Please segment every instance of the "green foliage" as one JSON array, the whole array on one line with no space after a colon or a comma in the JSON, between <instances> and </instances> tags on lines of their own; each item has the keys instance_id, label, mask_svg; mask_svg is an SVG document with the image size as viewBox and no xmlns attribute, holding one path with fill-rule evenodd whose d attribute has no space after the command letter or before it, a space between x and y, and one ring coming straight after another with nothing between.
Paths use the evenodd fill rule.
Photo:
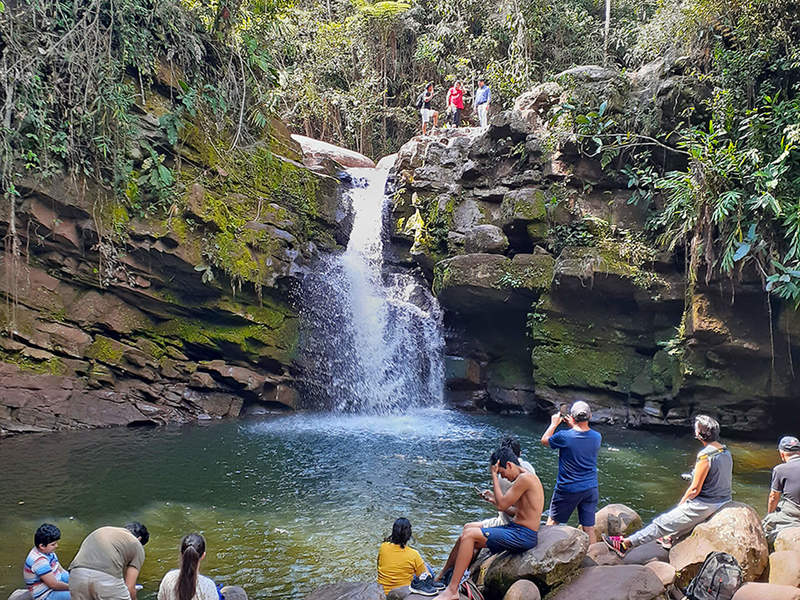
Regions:
<instances>
[{"instance_id":1,"label":"green foliage","mask_svg":"<svg viewBox=\"0 0 800 600\"><path fill-rule=\"evenodd\" d=\"M702 274L707 282L717 275L737 277L747 268L762 278L766 290L800 305L800 163L800 22L796 19L797 3L793 0L690 0L679 5L666 2L640 31L639 43L630 56L641 60L669 53L685 52L684 77L713 90L703 106L690 106L669 129L657 119L622 106L609 113L608 97L596 108L579 98L562 105L552 118L560 139L573 139L584 155L600 159L601 165L622 175L633 192L630 201L651 209L649 228L668 249L685 248L690 285ZM561 233L560 238L568 239L572 232Z\"/></svg>"},{"instance_id":2,"label":"green foliage","mask_svg":"<svg viewBox=\"0 0 800 600\"><path fill-rule=\"evenodd\" d=\"M175 196L175 174L164 149L177 144L185 120L202 112L212 117L217 131L227 128L237 131L234 144L257 136L269 111L276 74L269 57L254 36L266 34L278 8L262 0L249 2L197 3L175 0L117 0L111 3L94 0L82 2L22 0L0 16L0 34L5 68L0 69L0 105L6 106L0 126L0 187L6 195L13 194L13 182L22 176L48 177L56 173L92 179L139 213L164 211ZM157 132L140 117L144 112L156 115L159 125ZM149 90L156 81L171 99L159 98ZM212 19L214 9L226 18ZM249 130L248 111L256 130Z\"/></svg>"},{"instance_id":3,"label":"green foliage","mask_svg":"<svg viewBox=\"0 0 800 600\"><path fill-rule=\"evenodd\" d=\"M566 246L579 246L583 247L594 246L597 244L597 239L593 231L590 221L585 220L572 221L567 224L561 224L551 227L550 234L547 242L549 250L557 257Z\"/></svg>"},{"instance_id":4,"label":"green foliage","mask_svg":"<svg viewBox=\"0 0 800 600\"><path fill-rule=\"evenodd\" d=\"M456 78L464 81L467 91L465 119L473 119L468 106L479 76L485 76L493 91L493 104L505 108L534 83L579 63L603 63L603 9L596 0L556 0L547 4L528 0L502 0L498 3L469 0L417 0L399 1L303 0L281 13L286 36L272 40L272 52L281 66L283 117L304 130L308 135L342 144L375 157L393 152L419 129L419 115L412 105L427 81L435 83L434 107L444 113L447 90ZM615 4L608 61L626 66L626 54L634 42L636 27L656 9L656 0L641 2L621 0Z\"/></svg>"}]
</instances>

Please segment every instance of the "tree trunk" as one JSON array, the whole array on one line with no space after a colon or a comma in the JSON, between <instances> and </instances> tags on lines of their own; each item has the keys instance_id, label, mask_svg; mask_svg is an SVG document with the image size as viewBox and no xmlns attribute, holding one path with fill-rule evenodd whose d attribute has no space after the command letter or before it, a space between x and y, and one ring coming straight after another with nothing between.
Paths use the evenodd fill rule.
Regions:
<instances>
[{"instance_id":1,"label":"tree trunk","mask_svg":"<svg viewBox=\"0 0 800 600\"><path fill-rule=\"evenodd\" d=\"M610 27L611 4L611 0L605 0L605 13L604 36L604 66L607 66L608 58L608 42Z\"/></svg>"}]
</instances>

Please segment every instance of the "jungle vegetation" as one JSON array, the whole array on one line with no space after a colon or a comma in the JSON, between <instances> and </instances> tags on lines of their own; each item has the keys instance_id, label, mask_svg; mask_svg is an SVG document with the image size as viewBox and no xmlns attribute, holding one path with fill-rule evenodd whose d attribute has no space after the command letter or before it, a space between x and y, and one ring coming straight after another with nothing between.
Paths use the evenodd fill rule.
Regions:
<instances>
[{"instance_id":1,"label":"jungle vegetation","mask_svg":"<svg viewBox=\"0 0 800 600\"><path fill-rule=\"evenodd\" d=\"M651 209L652 239L669 248L685 247L690 280L756 268L768 291L800 304L800 46L800 7L797 0L611 0L607 31L605 0L498 0L1 0L0 5L0 183L6 206L12 213L20 179L68 174L89 178L136 213L167 212L179 189L168 152L189 120L203 119L208 137L225 131L235 147L263 137L272 116L282 117L292 130L359 150L375 158L397 150L416 131L418 115L412 104L425 81L435 82L443 109L446 87L459 78L472 90L479 75L490 81L496 106L509 107L516 96L540 81L578 64L598 64L630 71L667 52L684 57L690 74L710 90L677 125L649 133L674 155L670 161L631 142L636 123L600 110L605 99L576 109L565 127L591 141L584 150L627 178L637 200ZM167 89L175 105L152 124L153 132L141 135L142 113L147 111L147 89L154 85Z\"/></svg>"}]
</instances>

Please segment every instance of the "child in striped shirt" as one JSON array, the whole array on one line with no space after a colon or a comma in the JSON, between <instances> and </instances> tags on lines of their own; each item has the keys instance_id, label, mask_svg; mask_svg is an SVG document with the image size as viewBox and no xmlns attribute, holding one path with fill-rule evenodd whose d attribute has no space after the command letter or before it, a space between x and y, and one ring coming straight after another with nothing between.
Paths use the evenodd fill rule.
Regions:
<instances>
[{"instance_id":1,"label":"child in striped shirt","mask_svg":"<svg viewBox=\"0 0 800 600\"><path fill-rule=\"evenodd\" d=\"M70 600L69 585L68 587L69 573L62 568L55 553L61 533L58 527L52 524L44 523L36 531L34 537L34 546L26 558L23 570L23 579L34 600Z\"/></svg>"}]
</instances>

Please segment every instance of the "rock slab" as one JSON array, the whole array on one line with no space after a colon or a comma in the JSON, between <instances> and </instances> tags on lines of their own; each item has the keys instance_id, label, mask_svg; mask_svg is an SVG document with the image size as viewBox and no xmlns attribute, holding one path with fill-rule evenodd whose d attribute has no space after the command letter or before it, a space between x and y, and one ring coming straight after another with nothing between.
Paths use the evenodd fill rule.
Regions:
<instances>
[{"instance_id":1,"label":"rock slab","mask_svg":"<svg viewBox=\"0 0 800 600\"><path fill-rule=\"evenodd\" d=\"M661 600L666 598L664 585L657 575L649 568L636 565L624 565L620 566L601 566L582 569L577 578L561 588L552 596L548 596L548 600Z\"/></svg>"},{"instance_id":2,"label":"rock slab","mask_svg":"<svg viewBox=\"0 0 800 600\"><path fill-rule=\"evenodd\" d=\"M376 582L339 582L322 586L307 596L305 600L385 600L386 597L382 587Z\"/></svg>"},{"instance_id":3,"label":"rock slab","mask_svg":"<svg viewBox=\"0 0 800 600\"><path fill-rule=\"evenodd\" d=\"M290 137L295 141L300 144L303 152L304 163L308 166L310 160L312 165L326 158L333 160L344 167L358 167L371 168L375 167L375 163L367 157L357 152L325 142L301 135L293 134Z\"/></svg>"}]
</instances>

